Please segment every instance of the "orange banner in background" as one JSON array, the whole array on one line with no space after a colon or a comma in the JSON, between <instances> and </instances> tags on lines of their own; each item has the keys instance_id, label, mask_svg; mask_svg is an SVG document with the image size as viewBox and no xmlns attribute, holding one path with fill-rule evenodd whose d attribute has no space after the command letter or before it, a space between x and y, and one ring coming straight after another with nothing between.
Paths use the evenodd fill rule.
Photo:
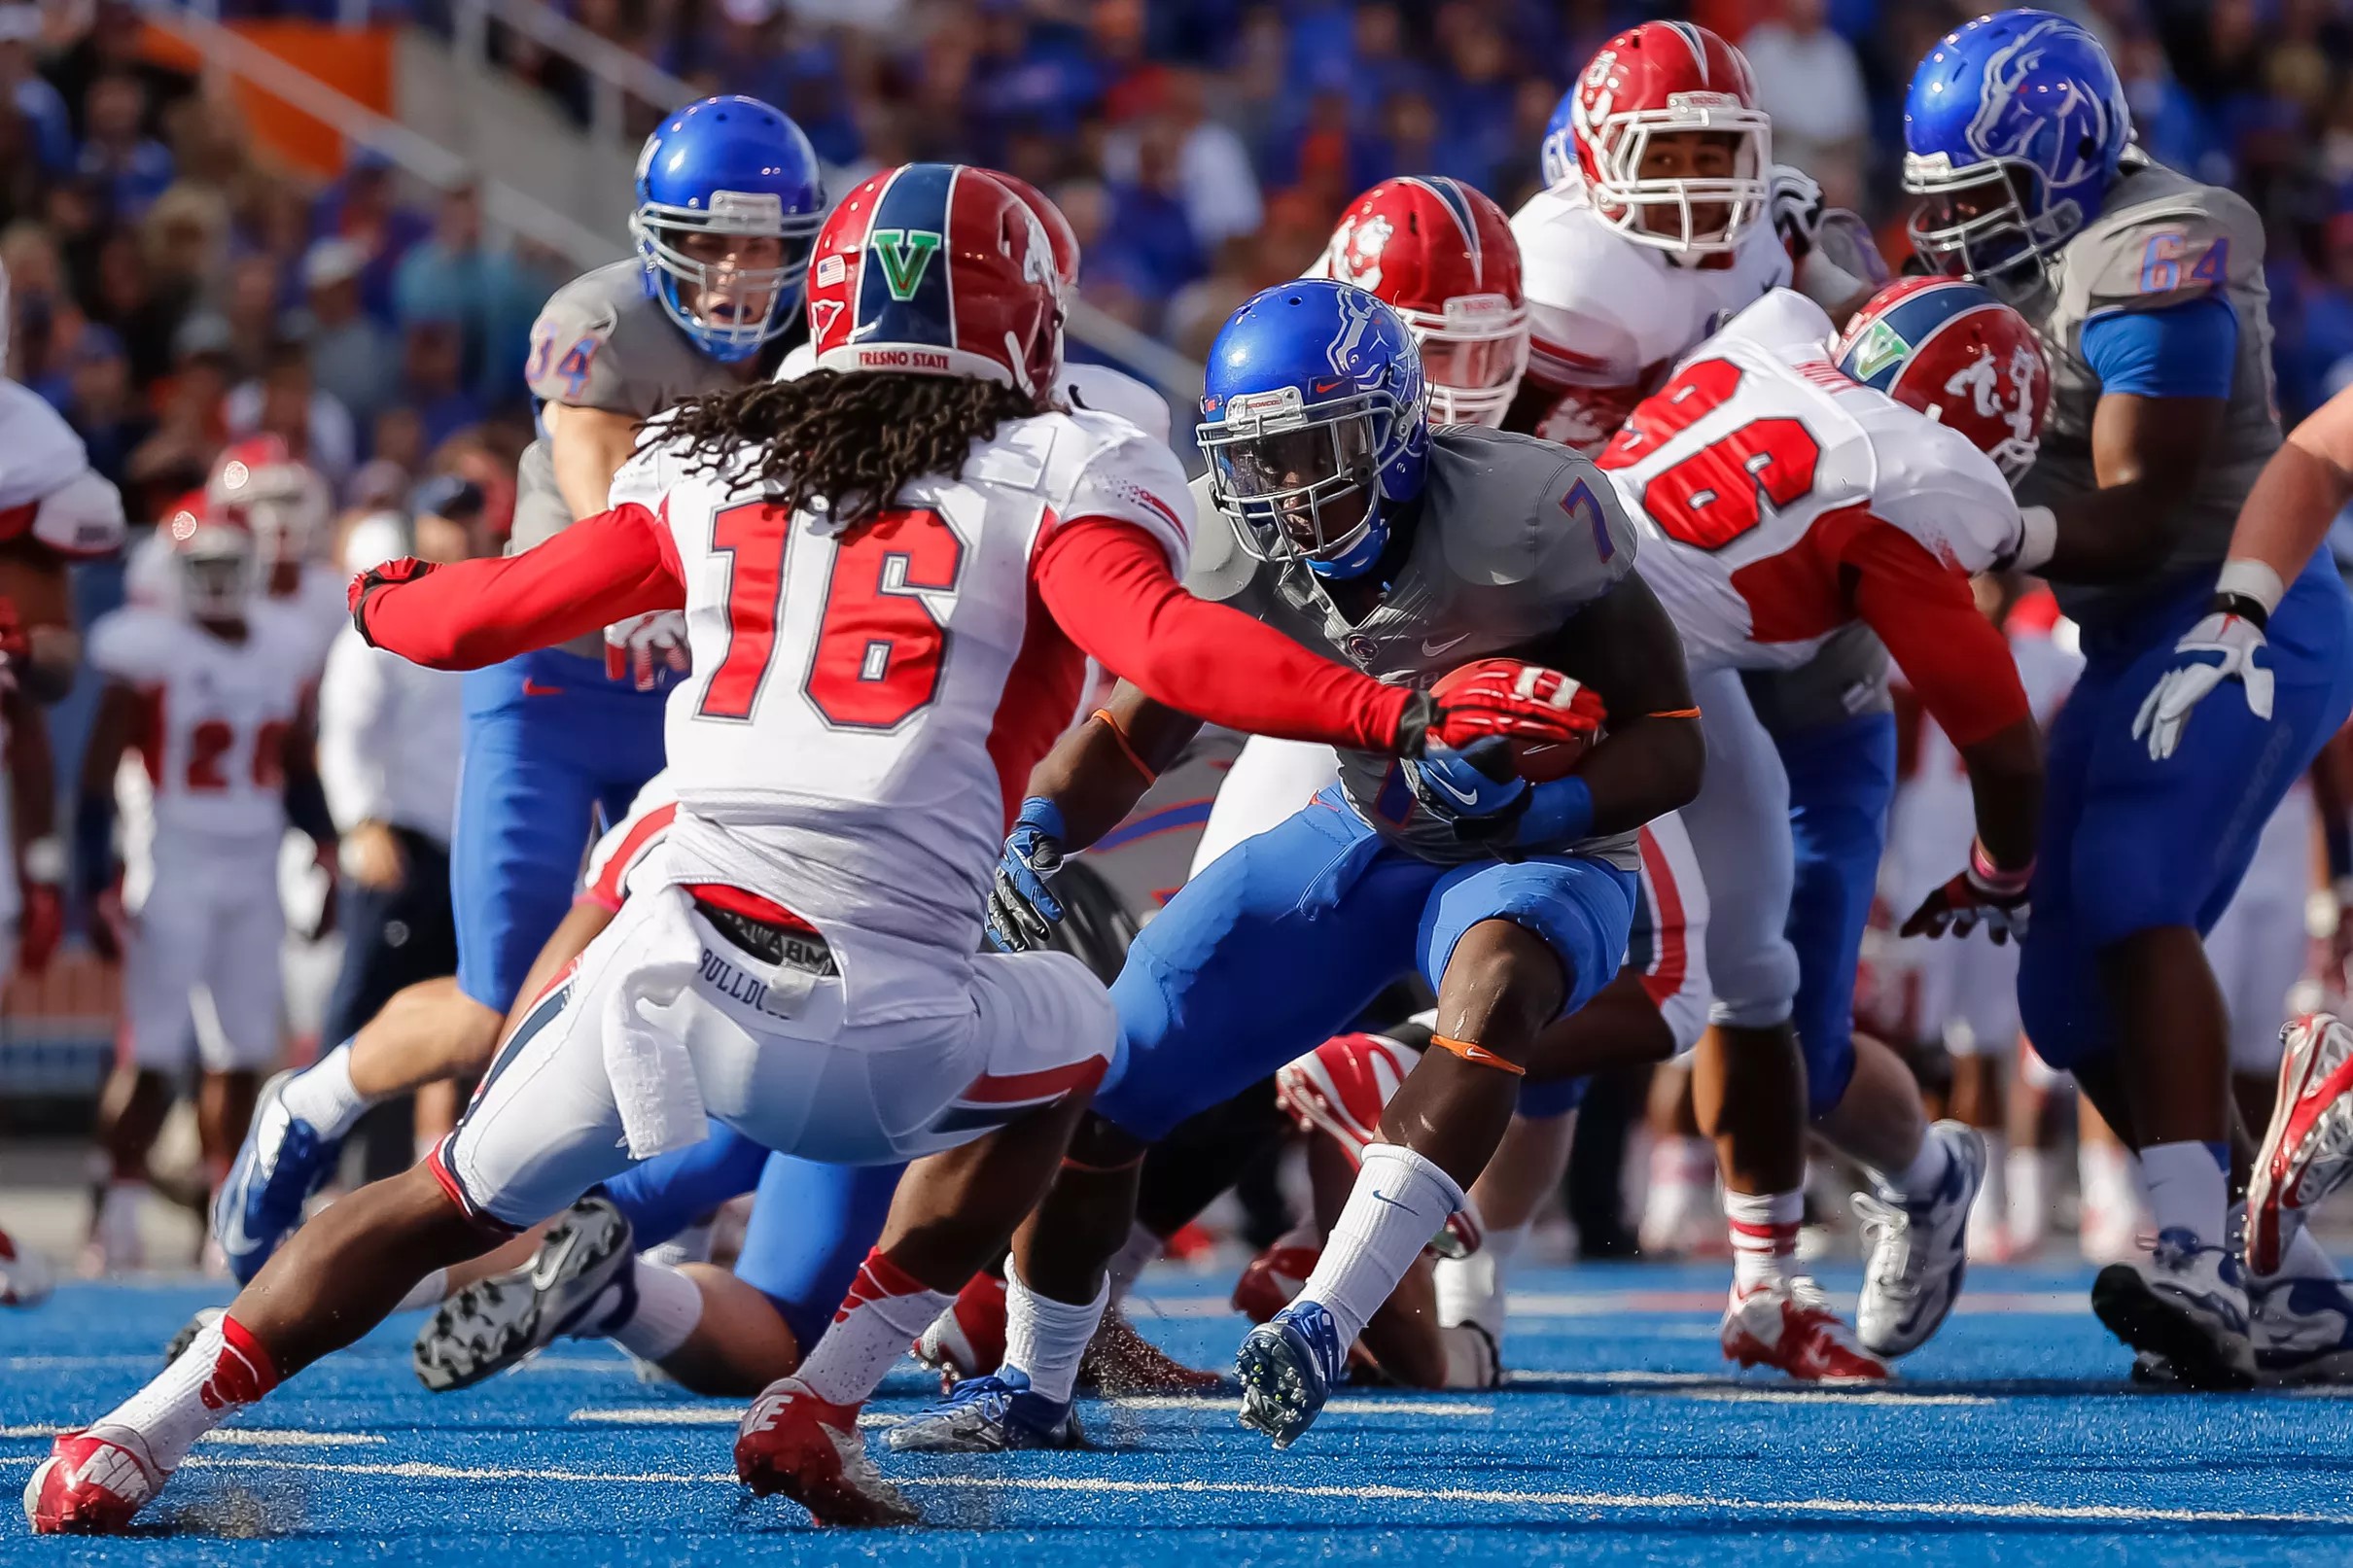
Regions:
<instances>
[{"instance_id":1,"label":"orange banner in background","mask_svg":"<svg viewBox=\"0 0 2353 1568\"><path fill-rule=\"evenodd\" d=\"M374 112L390 117L394 100L394 31L389 28L343 29L301 21L257 20L228 22L230 29ZM343 138L328 124L246 82L232 79L232 94L256 141L290 164L327 177L340 171L346 158ZM203 63L197 52L169 34L152 26L144 28L142 53L162 65L199 75Z\"/></svg>"}]
</instances>

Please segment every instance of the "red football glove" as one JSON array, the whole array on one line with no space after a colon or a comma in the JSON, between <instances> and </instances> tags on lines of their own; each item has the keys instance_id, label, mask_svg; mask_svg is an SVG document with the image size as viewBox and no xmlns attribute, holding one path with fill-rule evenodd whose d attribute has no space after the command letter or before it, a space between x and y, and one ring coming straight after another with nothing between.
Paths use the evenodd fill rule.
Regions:
<instances>
[{"instance_id":1,"label":"red football glove","mask_svg":"<svg viewBox=\"0 0 2353 1568\"><path fill-rule=\"evenodd\" d=\"M1427 702L1409 705L1399 733L1404 754L1419 755L1425 745L1438 745L1460 749L1485 737L1501 736L1535 742L1558 742L1593 736L1606 719L1603 703L1596 692L1559 672L1508 658L1487 658L1448 673L1427 693Z\"/></svg>"},{"instance_id":2,"label":"red football glove","mask_svg":"<svg viewBox=\"0 0 2353 1568\"><path fill-rule=\"evenodd\" d=\"M19 918L18 945L18 967L21 972L39 974L47 968L61 941L65 924L65 907L60 889L55 884L27 881L22 886L22 907Z\"/></svg>"},{"instance_id":3,"label":"red football glove","mask_svg":"<svg viewBox=\"0 0 2353 1568\"><path fill-rule=\"evenodd\" d=\"M426 562L410 556L391 560L355 575L347 587L347 602L356 627L365 641L371 646L375 645L366 623L365 607L369 595L378 588L414 580L438 569L438 563Z\"/></svg>"},{"instance_id":4,"label":"red football glove","mask_svg":"<svg viewBox=\"0 0 2353 1568\"><path fill-rule=\"evenodd\" d=\"M1997 946L2015 936L2022 942L2028 930L2031 865L2019 870L2004 870L1994 865L1982 844L1973 843L1968 868L1930 893L1901 928L1900 936L1964 936L1982 923Z\"/></svg>"}]
</instances>

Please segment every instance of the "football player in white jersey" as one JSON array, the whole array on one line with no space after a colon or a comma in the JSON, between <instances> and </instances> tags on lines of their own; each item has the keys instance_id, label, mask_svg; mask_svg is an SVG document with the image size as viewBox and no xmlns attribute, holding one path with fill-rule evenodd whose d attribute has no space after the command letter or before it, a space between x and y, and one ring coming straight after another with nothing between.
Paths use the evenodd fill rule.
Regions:
<instances>
[{"instance_id":1,"label":"football player in white jersey","mask_svg":"<svg viewBox=\"0 0 2353 1568\"><path fill-rule=\"evenodd\" d=\"M881 173L848 195L818 237L809 304L819 372L683 404L616 481L615 506L521 555L439 568L393 562L354 582L355 622L371 641L436 666L479 665L683 602L695 672L668 697L668 749L682 802L669 838L621 914L512 1030L460 1127L416 1169L345 1198L306 1226L162 1375L90 1428L63 1437L27 1487L36 1531L122 1531L205 1431L381 1319L420 1276L556 1211L592 1183L703 1135L707 1112L771 1147L852 1164L917 1156L890 1226L801 1372L761 1396L738 1433L737 1469L758 1492L787 1491L833 1523L912 1517L865 1455L855 1413L886 1369L1033 1206L1114 1046L1115 1020L1102 983L1065 954L978 956L981 913L1019 783L1066 724L1089 651L1171 703L1228 724L1410 755L1493 734L1548 742L1577 733L1552 679L1524 668L1448 698L1371 680L1177 587L1191 544L1191 501L1174 458L1118 419L1048 410L1061 354L1060 291L1036 218L981 170L919 163ZM661 1313L672 1331L699 1308L682 1297Z\"/></svg>"},{"instance_id":2,"label":"football player in white jersey","mask_svg":"<svg viewBox=\"0 0 2353 1568\"><path fill-rule=\"evenodd\" d=\"M2000 563L2024 536L2003 473L2029 462L2050 381L2039 348L2017 314L1975 286L1916 279L1885 290L1866 306L1834 365L1829 318L1803 296L1778 290L1742 312L1636 409L1598 459L1647 534L1640 571L1674 618L1699 679L1711 763L1706 787L1684 815L1710 895L1709 968L1717 1001L1694 1072L1700 1122L1717 1141L1736 1255L1736 1281L1723 1331L1726 1355L1815 1379L1885 1376L1884 1358L1913 1350L1943 1321L1958 1284L1965 1218L1982 1174L1984 1148L1965 1128L1924 1125L1916 1084L1886 1046L1855 1036L1836 1062L1800 1057L1794 1022L1799 963L1788 933L1794 851L1783 764L1747 703L1738 672L1796 669L1856 619L1875 630L1963 752L1975 791L1979 831L1966 870L1931 893L1907 929L2009 929L2030 870L2040 784L2039 740L2005 645L1976 609L1965 575ZM1873 1172L1877 1195L1858 1195L1871 1245L1858 1345L1794 1263L1809 1109L1817 1129Z\"/></svg>"},{"instance_id":3,"label":"football player in white jersey","mask_svg":"<svg viewBox=\"0 0 2353 1568\"><path fill-rule=\"evenodd\" d=\"M313 673L323 669L327 650L348 621L344 575L330 559L334 519L332 495L325 479L315 469L298 459L280 437L263 436L239 441L224 452L206 486L206 502L212 513L242 520L258 550L263 598L272 610L292 615L316 648Z\"/></svg>"},{"instance_id":4,"label":"football player in white jersey","mask_svg":"<svg viewBox=\"0 0 2353 1568\"><path fill-rule=\"evenodd\" d=\"M178 586L172 607L132 605L100 619L90 637L90 662L107 680L82 768L83 795L78 819L86 877L111 884L110 807L120 762L135 750L144 766L153 823L147 873L133 892L124 947L121 1059L102 1098L99 1139L113 1164L93 1226L91 1268L112 1272L140 1264L136 1215L146 1184L146 1159L190 1051L200 1051L199 1129L209 1175L217 1181L250 1114L261 1072L276 1061L281 1045L279 946L285 930L276 879L288 779L314 766L304 708L311 671L306 631L290 618L262 612L257 544L239 521L182 510L166 523ZM201 992L217 1027L198 1030L192 1007Z\"/></svg>"},{"instance_id":5,"label":"football player in white jersey","mask_svg":"<svg viewBox=\"0 0 2353 1568\"><path fill-rule=\"evenodd\" d=\"M1771 128L1745 57L1722 38L1696 23L1645 22L1610 39L1557 106L1540 151L1545 187L1511 219L1525 271L1531 342L1527 374L1506 425L1592 453L1718 319L1774 287L1797 286L1843 322L1885 272L1867 246L1848 243L1849 215L1827 223L1818 187L1802 172L1771 163Z\"/></svg>"}]
</instances>

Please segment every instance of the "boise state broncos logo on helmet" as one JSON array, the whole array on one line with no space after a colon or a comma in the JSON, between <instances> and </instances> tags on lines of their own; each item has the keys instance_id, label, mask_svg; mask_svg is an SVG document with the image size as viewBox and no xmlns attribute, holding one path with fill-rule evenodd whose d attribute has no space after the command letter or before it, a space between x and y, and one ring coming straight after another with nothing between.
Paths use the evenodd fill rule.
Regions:
<instances>
[{"instance_id":1,"label":"boise state broncos logo on helmet","mask_svg":"<svg viewBox=\"0 0 2353 1568\"><path fill-rule=\"evenodd\" d=\"M2084 36L2078 25L2061 17L2049 15L1989 54L1984 67L1978 111L1966 129L1969 146L1985 158L2019 158L2042 170L2055 188L2071 187L2099 172L2115 130L2114 107L2093 92L2093 85L2070 69L2074 61L2052 58L2061 45L2070 56Z\"/></svg>"}]
</instances>

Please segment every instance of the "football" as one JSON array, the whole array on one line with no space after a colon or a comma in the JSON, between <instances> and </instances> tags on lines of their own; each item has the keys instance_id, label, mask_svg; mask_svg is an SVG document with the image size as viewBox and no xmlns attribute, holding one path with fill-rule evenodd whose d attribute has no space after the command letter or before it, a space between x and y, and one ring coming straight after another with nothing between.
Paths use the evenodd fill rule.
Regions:
<instances>
[{"instance_id":1,"label":"football","mask_svg":"<svg viewBox=\"0 0 2353 1568\"><path fill-rule=\"evenodd\" d=\"M1554 782L1575 772L1588 752L1601 736L1598 733L1557 742L1512 742L1512 751L1516 771L1521 778L1534 784Z\"/></svg>"}]
</instances>

